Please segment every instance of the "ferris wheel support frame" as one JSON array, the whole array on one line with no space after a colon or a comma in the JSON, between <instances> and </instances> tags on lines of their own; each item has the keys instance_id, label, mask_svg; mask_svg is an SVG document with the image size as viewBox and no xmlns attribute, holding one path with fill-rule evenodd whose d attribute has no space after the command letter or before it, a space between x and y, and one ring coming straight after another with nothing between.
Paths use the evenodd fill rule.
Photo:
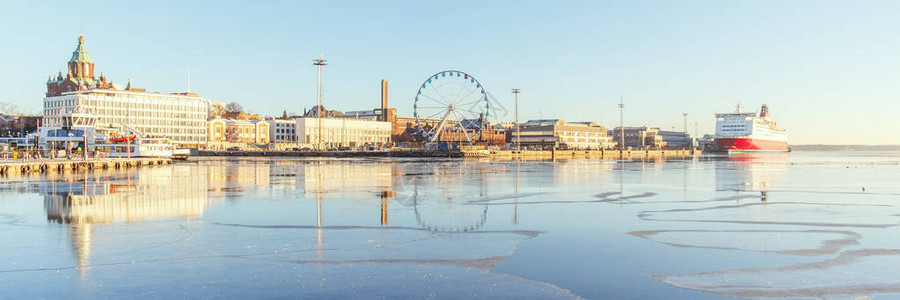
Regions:
<instances>
[{"instance_id":1,"label":"ferris wheel support frame","mask_svg":"<svg viewBox=\"0 0 900 300\"><path fill-rule=\"evenodd\" d=\"M442 130L445 125L447 120L450 115L455 109L454 105L451 104L448 108L448 110L442 118L441 121L435 131L435 134L428 139L429 143L433 142L438 139L442 132Z\"/></svg>"}]
</instances>

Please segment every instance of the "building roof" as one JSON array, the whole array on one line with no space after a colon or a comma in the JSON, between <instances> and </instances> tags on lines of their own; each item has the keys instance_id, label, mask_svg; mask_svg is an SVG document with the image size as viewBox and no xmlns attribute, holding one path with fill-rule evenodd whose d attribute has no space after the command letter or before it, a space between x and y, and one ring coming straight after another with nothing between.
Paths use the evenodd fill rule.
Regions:
<instances>
[{"instance_id":1,"label":"building roof","mask_svg":"<svg viewBox=\"0 0 900 300\"><path fill-rule=\"evenodd\" d=\"M525 123L523 125L533 126L534 125L552 125L561 124L565 123L565 121L561 119L539 119L537 120L529 120Z\"/></svg>"},{"instance_id":2,"label":"building roof","mask_svg":"<svg viewBox=\"0 0 900 300\"><path fill-rule=\"evenodd\" d=\"M656 127L640 126L625 126L624 129L627 130L654 130L658 131L660 129ZM615 130L620 130L623 128L621 127L615 127Z\"/></svg>"},{"instance_id":3,"label":"building roof","mask_svg":"<svg viewBox=\"0 0 900 300\"><path fill-rule=\"evenodd\" d=\"M581 121L577 122L569 122L566 124L580 125L584 125L590 127L596 127L600 125L595 122L591 121Z\"/></svg>"},{"instance_id":4,"label":"building roof","mask_svg":"<svg viewBox=\"0 0 900 300\"><path fill-rule=\"evenodd\" d=\"M79 36L78 40L78 44L69 62L92 62L88 53L84 45L84 40L83 36Z\"/></svg>"},{"instance_id":5,"label":"building roof","mask_svg":"<svg viewBox=\"0 0 900 300\"><path fill-rule=\"evenodd\" d=\"M244 125L248 126L256 124L247 120L242 120L228 119L224 119L223 121L228 124L237 125Z\"/></svg>"}]
</instances>

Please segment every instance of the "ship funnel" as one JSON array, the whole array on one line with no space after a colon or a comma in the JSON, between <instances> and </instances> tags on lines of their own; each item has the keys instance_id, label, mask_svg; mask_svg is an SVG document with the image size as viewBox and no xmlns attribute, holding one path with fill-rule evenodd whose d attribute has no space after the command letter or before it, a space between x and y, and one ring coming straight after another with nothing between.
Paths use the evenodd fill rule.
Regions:
<instances>
[{"instance_id":1,"label":"ship funnel","mask_svg":"<svg viewBox=\"0 0 900 300\"><path fill-rule=\"evenodd\" d=\"M765 104L763 104L760 112L759 117L764 118L770 117L769 116L769 110L767 105Z\"/></svg>"}]
</instances>

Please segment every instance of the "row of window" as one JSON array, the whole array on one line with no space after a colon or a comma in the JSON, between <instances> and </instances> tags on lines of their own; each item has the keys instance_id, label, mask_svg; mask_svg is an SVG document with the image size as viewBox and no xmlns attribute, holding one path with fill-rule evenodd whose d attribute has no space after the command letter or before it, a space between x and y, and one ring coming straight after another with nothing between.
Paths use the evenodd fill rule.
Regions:
<instances>
[{"instance_id":1,"label":"row of window","mask_svg":"<svg viewBox=\"0 0 900 300\"><path fill-rule=\"evenodd\" d=\"M155 99L139 98L135 100L129 99L123 99L123 97L104 97L99 99L96 97L80 98L76 98L53 100L44 100L45 107L50 108L57 108L79 106L85 106L95 108L104 108L108 109L115 108L134 110L169 111L188 112L207 113L207 106L204 102L189 100L174 101L164 101Z\"/></svg>"}]
</instances>

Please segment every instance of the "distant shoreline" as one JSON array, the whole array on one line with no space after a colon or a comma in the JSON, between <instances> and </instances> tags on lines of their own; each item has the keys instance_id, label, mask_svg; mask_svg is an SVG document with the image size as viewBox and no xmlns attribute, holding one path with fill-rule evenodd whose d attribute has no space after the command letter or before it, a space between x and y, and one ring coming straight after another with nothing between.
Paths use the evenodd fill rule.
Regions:
<instances>
[{"instance_id":1,"label":"distant shoreline","mask_svg":"<svg viewBox=\"0 0 900 300\"><path fill-rule=\"evenodd\" d=\"M794 151L900 151L900 145L840 145L818 144L809 144L805 145L791 145L790 148Z\"/></svg>"}]
</instances>

